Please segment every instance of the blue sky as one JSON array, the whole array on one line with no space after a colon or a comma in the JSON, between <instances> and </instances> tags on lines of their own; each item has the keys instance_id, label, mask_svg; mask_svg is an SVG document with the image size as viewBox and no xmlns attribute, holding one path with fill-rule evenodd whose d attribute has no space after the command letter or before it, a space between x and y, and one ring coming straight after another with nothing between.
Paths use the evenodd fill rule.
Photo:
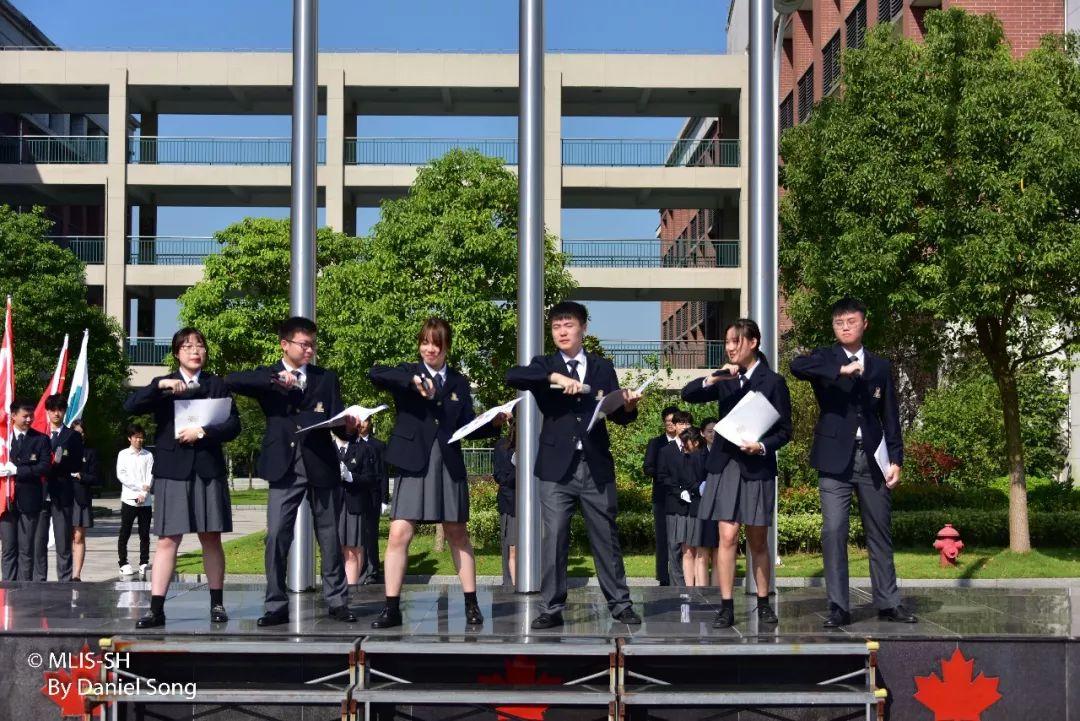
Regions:
<instances>
[{"instance_id":1,"label":"blue sky","mask_svg":"<svg viewBox=\"0 0 1080 721\"><path fill-rule=\"evenodd\" d=\"M291 44L291 1L281 0L14 0L14 4L55 42L68 49L217 50L264 49L288 50ZM517 2L513 0L399 0L393 1L319 0L319 45L323 51L374 50L403 51L517 51ZM545 43L548 51L724 52L728 0L546 0ZM361 117L358 133L365 136L516 137L516 118L419 118ZM567 239L652 238L659 218L655 211L572 211L562 213L562 236ZM168 116L160 118L160 135L284 136L289 134L288 117L198 117ZM592 333L611 339L654 339L659 337L659 303L590 303ZM159 213L159 235L206 235L248 214L284 217L286 208L163 208ZM564 118L563 137L674 137L683 123L683 118ZM175 322L175 303L159 300L156 335L170 334ZM358 218L358 232L364 232L378 217L376 209L362 209Z\"/></svg>"}]
</instances>

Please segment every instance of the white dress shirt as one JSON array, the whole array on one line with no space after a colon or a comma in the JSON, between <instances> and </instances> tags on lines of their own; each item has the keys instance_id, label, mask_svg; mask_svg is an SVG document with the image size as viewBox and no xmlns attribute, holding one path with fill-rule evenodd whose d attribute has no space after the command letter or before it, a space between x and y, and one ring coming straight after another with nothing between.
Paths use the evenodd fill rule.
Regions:
<instances>
[{"instance_id":1,"label":"white dress shirt","mask_svg":"<svg viewBox=\"0 0 1080 721\"><path fill-rule=\"evenodd\" d=\"M865 368L865 349L861 346L856 352L850 353L845 349L843 349L846 356L850 359L851 356L855 356L860 364ZM856 439L861 441L862 435L861 426L856 429ZM850 363L849 359L848 363Z\"/></svg>"},{"instance_id":2,"label":"white dress shirt","mask_svg":"<svg viewBox=\"0 0 1080 721\"><path fill-rule=\"evenodd\" d=\"M583 348L580 348L576 356L571 357L560 350L559 353L564 365L573 360L578 362L576 369L578 380L583 383L585 376L587 364L587 359ZM583 449L582 442L579 440L576 446L577 451ZM567 365L565 374L569 376L569 366Z\"/></svg>"},{"instance_id":3,"label":"white dress shirt","mask_svg":"<svg viewBox=\"0 0 1080 721\"><path fill-rule=\"evenodd\" d=\"M129 447L118 453L116 466L117 478L122 486L121 500L123 504L139 507L152 504L152 496L149 490L152 482L153 457L152 453L144 448L137 453ZM145 495L144 500L140 503L137 498L141 495Z\"/></svg>"}]
</instances>

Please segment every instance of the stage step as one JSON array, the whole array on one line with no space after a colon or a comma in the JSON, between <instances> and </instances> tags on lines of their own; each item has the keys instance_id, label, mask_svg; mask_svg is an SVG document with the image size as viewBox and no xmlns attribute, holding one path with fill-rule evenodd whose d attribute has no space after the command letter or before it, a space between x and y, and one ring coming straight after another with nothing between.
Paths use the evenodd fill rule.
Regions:
<instances>
[{"instance_id":1,"label":"stage step","mask_svg":"<svg viewBox=\"0 0 1080 721\"><path fill-rule=\"evenodd\" d=\"M775 686L742 685L729 686L694 684L676 686L660 685L646 685L637 687L632 691L623 691L620 695L620 704L627 706L744 706L748 707L771 706L805 707L810 706L860 706L877 703L877 692L860 687L841 685L819 686L784 686L781 691Z\"/></svg>"},{"instance_id":2,"label":"stage step","mask_svg":"<svg viewBox=\"0 0 1080 721\"><path fill-rule=\"evenodd\" d=\"M160 693L147 688L144 680L139 691L129 687L119 691L97 694L84 694L84 698L93 703L107 702L151 704L218 705L255 704L266 705L301 705L346 707L350 689L330 686L314 687L303 684L279 685L270 688L257 684L236 684L205 682L198 683L193 699L182 693ZM135 679L125 679L126 683L135 684ZM157 684L165 683L158 680Z\"/></svg>"},{"instance_id":3,"label":"stage step","mask_svg":"<svg viewBox=\"0 0 1080 721\"><path fill-rule=\"evenodd\" d=\"M615 700L607 686L595 686L587 685L538 687L534 686L509 686L465 688L454 684L422 684L391 683L375 684L372 688L353 691L352 697L356 702L385 703L405 703L419 705L484 705L503 706L526 705L568 706L604 706Z\"/></svg>"}]
</instances>

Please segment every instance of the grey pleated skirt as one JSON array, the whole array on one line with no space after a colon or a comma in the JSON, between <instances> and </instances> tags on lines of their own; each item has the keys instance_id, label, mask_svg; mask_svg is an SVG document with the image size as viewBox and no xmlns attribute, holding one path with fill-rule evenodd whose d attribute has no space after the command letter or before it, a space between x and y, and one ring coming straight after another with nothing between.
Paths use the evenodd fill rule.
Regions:
<instances>
[{"instance_id":1,"label":"grey pleated skirt","mask_svg":"<svg viewBox=\"0 0 1080 721\"><path fill-rule=\"evenodd\" d=\"M91 505L83 505L76 501L73 505L72 516L72 526L80 526L84 528L92 528L94 525Z\"/></svg>"},{"instance_id":2,"label":"grey pleated skirt","mask_svg":"<svg viewBox=\"0 0 1080 721\"><path fill-rule=\"evenodd\" d=\"M370 533L370 524L374 523L377 530L378 524L378 516L370 518L360 513L351 513L343 506L339 519L338 528L339 543L343 546L360 547L364 545L365 532Z\"/></svg>"},{"instance_id":3,"label":"grey pleated skirt","mask_svg":"<svg viewBox=\"0 0 1080 721\"><path fill-rule=\"evenodd\" d=\"M704 520L698 517L691 517L690 522L689 545L698 548L717 548L719 545L719 535L718 522L711 520Z\"/></svg>"},{"instance_id":4,"label":"grey pleated skirt","mask_svg":"<svg viewBox=\"0 0 1080 721\"><path fill-rule=\"evenodd\" d=\"M742 478L737 461L730 461L721 474L709 473L706 478L706 484L699 510L699 518L704 520L736 522L744 525L771 526L775 495L775 486L773 480L755 480Z\"/></svg>"},{"instance_id":5,"label":"grey pleated skirt","mask_svg":"<svg viewBox=\"0 0 1080 721\"><path fill-rule=\"evenodd\" d=\"M668 541L673 544L689 544L691 536L691 518L689 515L667 514L666 518L667 526L667 533Z\"/></svg>"},{"instance_id":6,"label":"grey pleated skirt","mask_svg":"<svg viewBox=\"0 0 1080 721\"><path fill-rule=\"evenodd\" d=\"M503 545L512 546L517 546L518 530L516 516L508 514L500 513L500 532Z\"/></svg>"},{"instance_id":7,"label":"grey pleated skirt","mask_svg":"<svg viewBox=\"0 0 1080 721\"><path fill-rule=\"evenodd\" d=\"M467 522L469 518L469 494L467 482L456 482L443 464L440 442L436 439L432 446L426 473L423 477L415 476L399 476L396 481L392 500L391 519L421 522Z\"/></svg>"},{"instance_id":8,"label":"grey pleated skirt","mask_svg":"<svg viewBox=\"0 0 1080 721\"><path fill-rule=\"evenodd\" d=\"M197 475L192 480L181 480L155 477L153 484L153 532L159 536L169 536L190 533L213 532L232 532L231 497L226 479L205 479Z\"/></svg>"}]
</instances>

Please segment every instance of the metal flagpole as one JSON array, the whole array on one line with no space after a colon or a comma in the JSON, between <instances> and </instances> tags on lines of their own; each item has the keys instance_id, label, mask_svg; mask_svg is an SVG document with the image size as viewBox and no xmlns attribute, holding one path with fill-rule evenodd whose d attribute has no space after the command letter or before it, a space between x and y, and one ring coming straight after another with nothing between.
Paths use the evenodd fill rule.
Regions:
<instances>
[{"instance_id":1,"label":"metal flagpole","mask_svg":"<svg viewBox=\"0 0 1080 721\"><path fill-rule=\"evenodd\" d=\"M544 59L543 18L544 0L519 0L519 113L518 136L519 158L518 319L517 359L519 364L527 364L543 350L543 272L544 266L543 169L543 67ZM540 568L540 528L538 484L534 471L540 420L535 400L529 393L524 393L517 412L517 518L518 522L516 590L521 593L534 593L539 590Z\"/></svg>"},{"instance_id":2,"label":"metal flagpole","mask_svg":"<svg viewBox=\"0 0 1080 721\"><path fill-rule=\"evenodd\" d=\"M291 235L290 314L315 319L315 301L316 159L317 97L317 30L318 0L293 0L293 100L291 158ZM299 593L314 588L314 533L311 509L305 496L298 510L294 528L294 539L290 550L287 579L290 590Z\"/></svg>"}]
</instances>

